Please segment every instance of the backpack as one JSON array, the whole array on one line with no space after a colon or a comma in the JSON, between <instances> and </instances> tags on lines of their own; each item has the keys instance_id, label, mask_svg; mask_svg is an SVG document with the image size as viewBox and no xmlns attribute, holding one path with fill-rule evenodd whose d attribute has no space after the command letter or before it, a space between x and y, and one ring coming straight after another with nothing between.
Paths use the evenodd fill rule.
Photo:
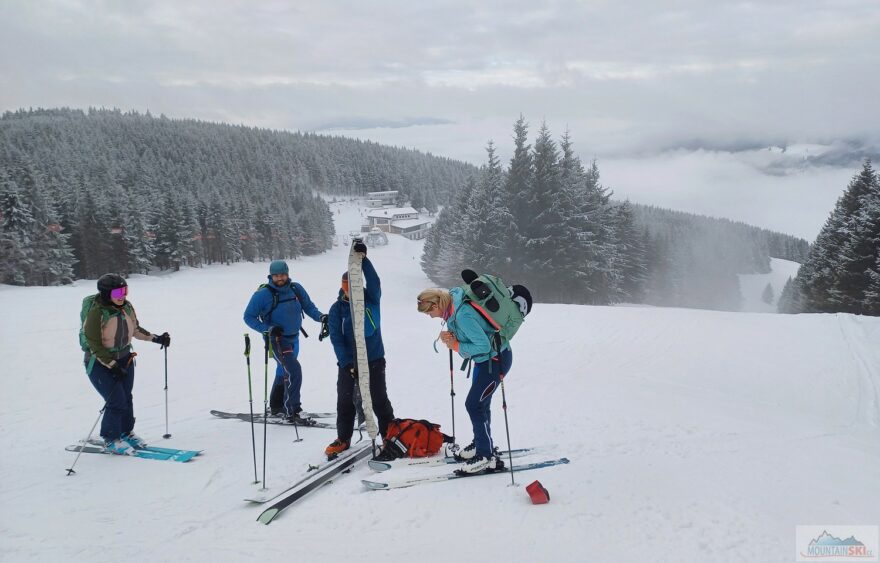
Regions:
<instances>
[{"instance_id":1,"label":"backpack","mask_svg":"<svg viewBox=\"0 0 880 563\"><path fill-rule=\"evenodd\" d=\"M376 458L377 460L388 461L405 457L428 457L439 452L444 443L452 443L452 438L439 431L440 425L425 420L403 419L395 419L389 422L385 435L382 452Z\"/></svg>"},{"instance_id":2,"label":"backpack","mask_svg":"<svg viewBox=\"0 0 880 563\"><path fill-rule=\"evenodd\" d=\"M269 289L273 299L273 302L271 307L265 316L267 322L269 322L272 314L279 304L280 304L278 290L272 284L264 283L259 285L257 291L265 288ZM302 302L295 285L294 285L292 281L288 283L292 287L294 294L294 300ZM303 320L305 317L305 313L301 309L301 313Z\"/></svg>"},{"instance_id":3,"label":"backpack","mask_svg":"<svg viewBox=\"0 0 880 563\"><path fill-rule=\"evenodd\" d=\"M94 305L99 294L94 294L85 297L82 302L80 316L80 321L79 340L81 348L83 352L89 352L90 350L84 331L85 320ZM102 317L101 322L102 326L106 324L110 317L118 315L118 313L112 314L105 309L102 309ZM127 314L131 314L130 306L127 302L124 309ZM114 352L118 350L113 349Z\"/></svg>"},{"instance_id":4,"label":"backpack","mask_svg":"<svg viewBox=\"0 0 880 563\"><path fill-rule=\"evenodd\" d=\"M499 350L512 339L532 309L532 298L528 289L521 285L506 286L501 278L487 274L478 275L472 270L466 269L461 272L462 278L466 285L462 286L465 295L464 302L468 303L491 325L495 332L493 345Z\"/></svg>"}]
</instances>

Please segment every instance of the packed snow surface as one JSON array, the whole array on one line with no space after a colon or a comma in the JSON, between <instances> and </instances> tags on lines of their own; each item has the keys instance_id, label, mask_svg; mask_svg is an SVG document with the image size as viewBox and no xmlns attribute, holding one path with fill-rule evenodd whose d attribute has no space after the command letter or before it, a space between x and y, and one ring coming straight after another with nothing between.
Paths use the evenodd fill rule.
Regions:
<instances>
[{"instance_id":1,"label":"packed snow surface","mask_svg":"<svg viewBox=\"0 0 880 563\"><path fill-rule=\"evenodd\" d=\"M361 466L286 511L268 527L254 521L264 507L243 502L254 478L249 424L213 418L208 410L248 411L248 389L241 314L253 290L266 279L267 263L214 266L130 279L130 298L145 329L173 335L168 361L170 440L160 438L165 430L163 352L150 343L136 342L138 364L134 391L138 433L156 445L206 450L189 464L83 454L73 477L65 474L75 455L63 449L86 435L103 403L84 374L77 337L80 300L94 290L94 280L56 288L1 288L0 374L0 561L334 561L361 556L384 561L530 562L537 561L792 561L796 524L880 524L877 478L880 473L880 319L842 315L784 315L638 307L597 307L537 304L513 343L514 364L505 385L512 447L549 446L548 452L528 459L567 456L572 464L518 475L512 488L509 475L473 478L384 492L365 491L359 480L377 475ZM389 393L398 416L433 419L451 433L448 357L431 349L440 323L416 312L416 293L430 284L419 268L421 244L391 235L389 245L368 251L383 280L382 327L387 355ZM295 444L293 428L269 427L267 484L278 484L318 460L335 431L307 429ZM335 360L329 341L318 342L319 324L305 320L311 337L301 342L304 408L316 411L335 409ZM334 301L348 252L344 244L322 255L291 261L291 272L324 312ZM456 431L464 444L472 437L463 403L470 381L456 371ZM338 234L358 228L364 210L335 204ZM256 410L263 408L263 360L260 345L251 358ZM531 505L524 487L538 478L551 493L549 505ZM493 403L493 433L498 445L507 446L500 392ZM392 469L396 475L446 471L442 468Z\"/></svg>"}]
</instances>

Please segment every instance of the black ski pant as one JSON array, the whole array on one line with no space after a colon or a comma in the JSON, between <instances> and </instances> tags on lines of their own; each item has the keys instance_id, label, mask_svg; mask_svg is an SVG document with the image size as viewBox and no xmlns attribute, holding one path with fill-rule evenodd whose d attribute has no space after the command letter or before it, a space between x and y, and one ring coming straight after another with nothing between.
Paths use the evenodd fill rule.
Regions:
<instances>
[{"instance_id":1,"label":"black ski pant","mask_svg":"<svg viewBox=\"0 0 880 563\"><path fill-rule=\"evenodd\" d=\"M354 402L355 387L357 386L357 379L351 372L352 366L348 365L339 367L337 383L337 435L339 440L350 443L353 432L356 415L356 408ZM369 363L370 391L374 413L377 419L379 432L384 438L389 422L394 419L393 408L387 394L385 373L386 363L385 358L380 358Z\"/></svg>"}]
</instances>

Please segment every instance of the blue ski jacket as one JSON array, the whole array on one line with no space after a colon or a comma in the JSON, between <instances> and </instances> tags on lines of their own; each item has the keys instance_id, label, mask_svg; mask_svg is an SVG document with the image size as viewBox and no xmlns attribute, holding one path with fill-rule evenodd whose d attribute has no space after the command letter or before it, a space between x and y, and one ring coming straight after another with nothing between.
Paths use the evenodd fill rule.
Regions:
<instances>
[{"instance_id":1,"label":"blue ski jacket","mask_svg":"<svg viewBox=\"0 0 880 563\"><path fill-rule=\"evenodd\" d=\"M381 334L380 323L381 315L380 311L381 285L378 274L369 259L365 257L362 263L365 286L364 290L365 308L364 329L368 360L370 362L384 357L384 347ZM351 318L351 306L341 289L338 298L331 307L328 316L328 326L331 340L337 359L338 366L343 367L354 365L355 353L354 333Z\"/></svg>"},{"instance_id":2,"label":"blue ski jacket","mask_svg":"<svg viewBox=\"0 0 880 563\"><path fill-rule=\"evenodd\" d=\"M277 287L272 283L271 276L267 276L269 281L267 286L256 291L251 298L244 312L243 317L245 323L254 330L262 333L268 331L271 326L281 326L284 336L290 337L297 336L302 325L303 313L319 323L322 314L313 303L304 288L296 282L292 282L282 287ZM277 306L272 309L275 300L273 294L277 294Z\"/></svg>"},{"instance_id":3,"label":"blue ski jacket","mask_svg":"<svg viewBox=\"0 0 880 563\"><path fill-rule=\"evenodd\" d=\"M447 329L453 333L459 342L459 354L462 358L469 359L479 363L490 359L497 354L492 349L491 338L495 331L491 326L474 307L464 303L464 290L459 287L450 288L450 294L453 301L453 312L447 321ZM509 348L509 343L505 342L502 347L502 351Z\"/></svg>"}]
</instances>

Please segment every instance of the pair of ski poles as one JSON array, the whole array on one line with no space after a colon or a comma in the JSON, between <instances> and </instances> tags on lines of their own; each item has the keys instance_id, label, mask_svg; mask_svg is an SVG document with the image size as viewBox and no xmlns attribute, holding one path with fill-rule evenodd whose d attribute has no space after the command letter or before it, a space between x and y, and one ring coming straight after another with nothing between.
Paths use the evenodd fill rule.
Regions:
<instances>
[{"instance_id":1,"label":"pair of ski poles","mask_svg":"<svg viewBox=\"0 0 880 563\"><path fill-rule=\"evenodd\" d=\"M263 445L263 472L262 479L263 489L266 489L266 467L267 445L267 424L269 412L269 399L268 376L269 357L272 352L272 345L270 336L267 333L264 343L264 380ZM249 334L244 333L245 349L244 353L247 365L250 414L250 418L252 435L252 447L255 477L252 484L257 484L261 482L258 477L257 469L256 448L251 370L250 355L251 345ZM297 423L294 418L294 424L296 435L295 443L302 440L299 435Z\"/></svg>"}]
</instances>

